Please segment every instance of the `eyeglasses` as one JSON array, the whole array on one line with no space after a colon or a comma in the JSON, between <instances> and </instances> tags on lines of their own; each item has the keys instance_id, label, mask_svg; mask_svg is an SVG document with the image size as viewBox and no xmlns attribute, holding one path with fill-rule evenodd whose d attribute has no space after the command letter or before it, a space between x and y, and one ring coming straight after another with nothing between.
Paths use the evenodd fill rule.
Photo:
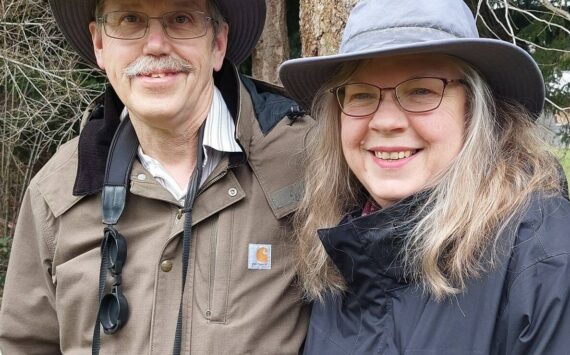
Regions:
<instances>
[{"instance_id":1,"label":"eyeglasses","mask_svg":"<svg viewBox=\"0 0 570 355\"><path fill-rule=\"evenodd\" d=\"M372 115L378 110L380 103L384 99L383 92L387 90L394 90L396 101L403 110L413 113L423 113L435 110L439 107L442 101L445 89L449 85L457 82L465 84L464 79L457 79L449 80L444 78L430 77L421 77L407 80L400 83L393 87L382 88L368 83L349 83L338 86L330 90L336 97L340 109L345 115L355 117L362 117Z\"/></svg>"},{"instance_id":2,"label":"eyeglasses","mask_svg":"<svg viewBox=\"0 0 570 355\"><path fill-rule=\"evenodd\" d=\"M115 39L134 40L142 38L147 34L150 19L155 19L160 21L165 32L170 38L177 39L191 39L201 37L205 35L207 31L207 24L215 20L200 11L177 11L169 12L157 17L152 17L142 12L130 11L113 11L105 14L97 19L98 24L102 24L106 35Z\"/></svg>"},{"instance_id":3,"label":"eyeglasses","mask_svg":"<svg viewBox=\"0 0 570 355\"><path fill-rule=\"evenodd\" d=\"M122 291L122 268L126 260L127 252L127 244L125 238L112 227L105 227L104 236L101 247L102 259L102 268L107 268L114 280L111 292L102 297L100 301L99 316L100 321L106 334L114 334L127 322L129 313L127 300Z\"/></svg>"}]
</instances>

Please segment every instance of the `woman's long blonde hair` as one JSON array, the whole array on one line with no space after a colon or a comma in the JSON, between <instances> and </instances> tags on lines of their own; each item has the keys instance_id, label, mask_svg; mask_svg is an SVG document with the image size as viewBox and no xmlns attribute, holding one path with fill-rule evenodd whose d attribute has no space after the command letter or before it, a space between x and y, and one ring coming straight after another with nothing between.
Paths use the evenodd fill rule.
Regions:
<instances>
[{"instance_id":1,"label":"woman's long blonde hair","mask_svg":"<svg viewBox=\"0 0 570 355\"><path fill-rule=\"evenodd\" d=\"M437 300L464 290L467 279L479 277L483 271L494 266L497 260L496 246L500 235L507 225L525 207L532 192L558 193L561 188L558 164L541 139L536 125L521 105L494 99L488 86L476 70L459 60L454 60L458 64L467 83L467 97L466 130L462 149L446 170L439 175L434 184L429 186L429 193L425 207L413 219L413 227L406 237L402 255L408 278L417 282ZM327 255L317 235L317 229L336 226L343 215L361 203L366 192L350 170L343 156L340 138L340 113L330 88L348 81L362 62L346 63L333 79L323 86L315 99L312 111L317 123L310 135L306 157L305 196L295 217L297 244L297 269L306 297L311 300L320 299L326 293L341 293L345 288L345 282Z\"/></svg>"}]
</instances>

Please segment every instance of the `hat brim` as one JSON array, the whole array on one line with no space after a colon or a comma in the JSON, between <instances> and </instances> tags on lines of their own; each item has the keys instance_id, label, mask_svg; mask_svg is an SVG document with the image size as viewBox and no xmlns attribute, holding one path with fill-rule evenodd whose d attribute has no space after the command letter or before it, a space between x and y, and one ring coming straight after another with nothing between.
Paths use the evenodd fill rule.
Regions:
<instances>
[{"instance_id":1,"label":"hat brim","mask_svg":"<svg viewBox=\"0 0 570 355\"><path fill-rule=\"evenodd\" d=\"M359 52L318 57L304 58L290 60L282 64L279 70L280 79L290 95L303 107L307 109L311 109L311 103L321 86L332 78L341 65L346 62L374 58L382 58L410 54L443 54L457 57L468 63L481 73L492 89L494 96L505 99L514 100L525 106L534 116L538 116L543 108L545 96L545 88L541 73L536 63L529 54L520 48L507 42L491 39L450 39L394 46L390 48L374 49Z\"/></svg>"},{"instance_id":2,"label":"hat brim","mask_svg":"<svg viewBox=\"0 0 570 355\"><path fill-rule=\"evenodd\" d=\"M243 62L252 52L263 30L266 14L266 7L265 0L248 0L246 5L243 1L229 0L218 0L217 3L222 14L226 19L230 27L228 38L228 45L225 57L237 65ZM87 63L94 67L97 67L91 36L88 26L90 22L94 20L94 11L96 4L96 0L50 0L50 5L54 16L60 29L70 43Z\"/></svg>"}]
</instances>

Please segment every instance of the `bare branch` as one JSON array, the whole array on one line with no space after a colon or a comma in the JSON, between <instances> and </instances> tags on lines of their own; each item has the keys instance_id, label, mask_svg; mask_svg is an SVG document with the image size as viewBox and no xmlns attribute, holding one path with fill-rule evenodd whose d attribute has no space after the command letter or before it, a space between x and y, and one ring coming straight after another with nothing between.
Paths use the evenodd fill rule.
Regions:
<instances>
[{"instance_id":1,"label":"bare branch","mask_svg":"<svg viewBox=\"0 0 570 355\"><path fill-rule=\"evenodd\" d=\"M541 2L547 9L556 14L557 14L562 17L569 21L570 21L570 13L559 8L552 4L553 3L549 0L541 0Z\"/></svg>"},{"instance_id":2,"label":"bare branch","mask_svg":"<svg viewBox=\"0 0 570 355\"><path fill-rule=\"evenodd\" d=\"M521 9L516 7L511 7L512 11L520 12L521 13L530 17L534 20L545 24L549 27L555 27L569 34L570 34L570 29L550 21L547 21L540 18L535 15L530 11Z\"/></svg>"}]
</instances>

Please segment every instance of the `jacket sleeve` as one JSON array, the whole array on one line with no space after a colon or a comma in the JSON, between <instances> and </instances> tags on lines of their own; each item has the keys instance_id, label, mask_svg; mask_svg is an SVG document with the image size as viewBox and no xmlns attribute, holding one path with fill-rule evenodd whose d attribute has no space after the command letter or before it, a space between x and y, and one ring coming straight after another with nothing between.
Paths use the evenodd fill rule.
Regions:
<instances>
[{"instance_id":1,"label":"jacket sleeve","mask_svg":"<svg viewBox=\"0 0 570 355\"><path fill-rule=\"evenodd\" d=\"M570 205L567 200L559 198L546 201L540 208L541 218L535 220L529 225L538 226L537 230L529 231L528 238L524 238L514 250L519 265L518 272L513 275L503 319L506 323L507 329L505 340L505 354L568 354L570 349Z\"/></svg>"},{"instance_id":2,"label":"jacket sleeve","mask_svg":"<svg viewBox=\"0 0 570 355\"><path fill-rule=\"evenodd\" d=\"M50 243L53 229L53 216L41 195L32 183L26 193L21 207L13 241L0 313L0 353L4 355L23 354L60 354L59 336L57 315L55 311L55 287L52 281L51 270L53 255L53 243Z\"/></svg>"}]
</instances>

